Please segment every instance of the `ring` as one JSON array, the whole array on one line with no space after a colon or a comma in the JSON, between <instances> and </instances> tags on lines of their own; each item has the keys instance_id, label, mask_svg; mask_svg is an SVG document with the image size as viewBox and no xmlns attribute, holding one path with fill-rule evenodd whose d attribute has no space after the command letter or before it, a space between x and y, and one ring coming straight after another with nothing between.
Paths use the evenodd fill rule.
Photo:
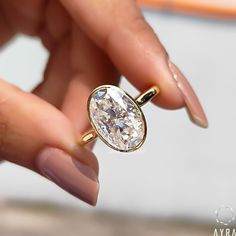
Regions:
<instances>
[{"instance_id":1,"label":"ring","mask_svg":"<svg viewBox=\"0 0 236 236\"><path fill-rule=\"evenodd\" d=\"M102 85L93 90L88 99L87 105L88 115L93 129L84 134L80 140L79 145L86 145L98 137L106 144L110 147L121 152L127 152L134 151L141 147L145 140L147 132L147 127L145 118L140 106L145 104L160 92L159 88L156 85L150 88L135 99L134 99L121 88L111 85Z\"/></svg>"}]
</instances>

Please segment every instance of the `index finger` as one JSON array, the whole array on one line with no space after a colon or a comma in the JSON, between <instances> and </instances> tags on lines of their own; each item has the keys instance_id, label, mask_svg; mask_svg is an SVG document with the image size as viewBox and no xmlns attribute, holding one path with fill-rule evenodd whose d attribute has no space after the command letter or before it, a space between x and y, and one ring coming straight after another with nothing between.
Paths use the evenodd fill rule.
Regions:
<instances>
[{"instance_id":1,"label":"index finger","mask_svg":"<svg viewBox=\"0 0 236 236\"><path fill-rule=\"evenodd\" d=\"M168 55L157 37L142 15L134 0L129 0L61 0L81 29L101 48L106 51L113 63L126 78L135 86L140 90L144 90L153 85L159 85L161 93L154 102L160 106L167 108L178 108L186 106L190 112L192 120L199 125L207 127L207 120L199 101L193 90L182 74L176 66L169 62Z\"/></svg>"}]
</instances>

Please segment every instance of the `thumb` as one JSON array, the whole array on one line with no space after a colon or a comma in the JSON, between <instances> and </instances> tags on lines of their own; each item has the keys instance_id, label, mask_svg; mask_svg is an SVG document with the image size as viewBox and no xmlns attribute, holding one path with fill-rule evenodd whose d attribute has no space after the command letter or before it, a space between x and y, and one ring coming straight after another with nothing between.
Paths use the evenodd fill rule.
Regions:
<instances>
[{"instance_id":1,"label":"thumb","mask_svg":"<svg viewBox=\"0 0 236 236\"><path fill-rule=\"evenodd\" d=\"M97 161L94 155L86 149L79 147L76 143L76 135L69 120L61 112L51 105L33 94L24 92L18 88L0 79L0 159L7 160L30 169L48 178L67 191L84 201L95 206L98 192L98 183L97 179L98 167Z\"/></svg>"}]
</instances>

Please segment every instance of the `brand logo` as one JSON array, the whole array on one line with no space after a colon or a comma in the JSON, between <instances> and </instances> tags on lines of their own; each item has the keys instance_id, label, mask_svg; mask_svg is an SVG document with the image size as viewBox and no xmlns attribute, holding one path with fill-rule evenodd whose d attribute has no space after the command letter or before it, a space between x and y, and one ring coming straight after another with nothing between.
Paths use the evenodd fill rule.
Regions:
<instances>
[{"instance_id":1,"label":"brand logo","mask_svg":"<svg viewBox=\"0 0 236 236\"><path fill-rule=\"evenodd\" d=\"M236 236L236 229L231 227L231 224L233 224L235 220L235 216L233 208L228 206L221 206L215 211L216 221L219 225L219 227L214 229L214 233L213 236Z\"/></svg>"}]
</instances>

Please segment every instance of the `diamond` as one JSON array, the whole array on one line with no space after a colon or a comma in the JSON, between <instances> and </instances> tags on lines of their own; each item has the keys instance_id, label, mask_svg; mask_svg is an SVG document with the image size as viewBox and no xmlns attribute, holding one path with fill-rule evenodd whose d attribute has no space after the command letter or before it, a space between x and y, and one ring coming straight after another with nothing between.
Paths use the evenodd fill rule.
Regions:
<instances>
[{"instance_id":1,"label":"diamond","mask_svg":"<svg viewBox=\"0 0 236 236\"><path fill-rule=\"evenodd\" d=\"M132 151L140 147L144 141L146 134L146 123L145 119L141 110L134 100L127 94L121 89L115 86L110 85L107 85L96 88L92 93L89 99L88 106L89 114L92 124L96 131L103 141L116 150L125 152Z\"/></svg>"}]
</instances>

